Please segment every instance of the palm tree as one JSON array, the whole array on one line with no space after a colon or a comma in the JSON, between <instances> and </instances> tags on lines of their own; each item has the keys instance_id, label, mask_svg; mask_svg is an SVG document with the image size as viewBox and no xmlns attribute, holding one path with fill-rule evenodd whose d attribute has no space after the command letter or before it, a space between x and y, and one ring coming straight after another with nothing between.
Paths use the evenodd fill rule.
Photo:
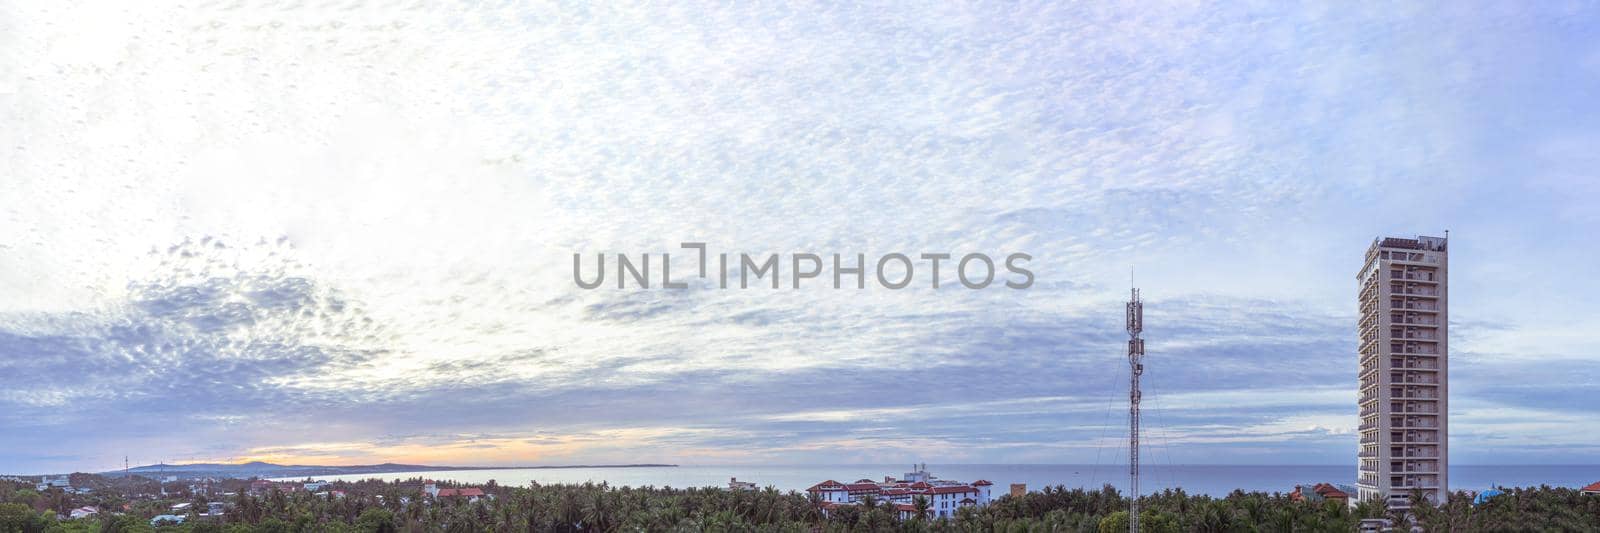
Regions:
<instances>
[{"instance_id":1,"label":"palm tree","mask_svg":"<svg viewBox=\"0 0 1600 533\"><path fill-rule=\"evenodd\" d=\"M1194 530L1201 533L1222 533L1228 531L1232 526L1231 515L1225 505L1220 502L1214 501L1207 503L1200 511L1199 519L1194 524Z\"/></svg>"},{"instance_id":2,"label":"palm tree","mask_svg":"<svg viewBox=\"0 0 1600 533\"><path fill-rule=\"evenodd\" d=\"M609 531L612 517L609 504L606 497L606 493L603 489L592 491L589 496L589 500L584 510L583 519L587 529L599 531Z\"/></svg>"},{"instance_id":3,"label":"palm tree","mask_svg":"<svg viewBox=\"0 0 1600 533\"><path fill-rule=\"evenodd\" d=\"M561 530L574 530L579 527L583 519L583 510L578 502L575 490L565 490L560 493L560 498L557 508L556 515L559 522L557 527Z\"/></svg>"},{"instance_id":4,"label":"palm tree","mask_svg":"<svg viewBox=\"0 0 1600 533\"><path fill-rule=\"evenodd\" d=\"M915 510L916 515L915 520L921 521L925 519L931 506L931 503L927 497L919 494L913 497L912 504Z\"/></svg>"}]
</instances>

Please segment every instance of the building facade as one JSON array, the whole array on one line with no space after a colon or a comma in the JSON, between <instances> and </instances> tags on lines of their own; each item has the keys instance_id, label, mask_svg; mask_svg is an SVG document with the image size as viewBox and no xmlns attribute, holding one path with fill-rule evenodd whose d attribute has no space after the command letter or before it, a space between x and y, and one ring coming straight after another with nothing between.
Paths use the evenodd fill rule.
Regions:
<instances>
[{"instance_id":1,"label":"building facade","mask_svg":"<svg viewBox=\"0 0 1600 533\"><path fill-rule=\"evenodd\" d=\"M1448 254L1446 238L1420 236L1416 238L1385 238L1376 240L1367 251L1364 264L1357 276L1359 291L1359 402L1358 501L1386 501L1391 508L1408 508L1415 490L1439 504L1447 495L1448 455L1448 289Z\"/></svg>"},{"instance_id":2,"label":"building facade","mask_svg":"<svg viewBox=\"0 0 1600 533\"><path fill-rule=\"evenodd\" d=\"M903 479L886 478L881 482L865 479L858 480L854 483L842 483L832 480L826 480L807 489L808 493L813 494L826 514L842 506L863 504L869 497L877 502L894 506L903 519L914 515L918 500L926 504L926 518L954 518L960 508L988 505L992 500L992 481L980 480L969 483L939 479L930 474L924 465L917 465L913 472L907 473Z\"/></svg>"}]
</instances>

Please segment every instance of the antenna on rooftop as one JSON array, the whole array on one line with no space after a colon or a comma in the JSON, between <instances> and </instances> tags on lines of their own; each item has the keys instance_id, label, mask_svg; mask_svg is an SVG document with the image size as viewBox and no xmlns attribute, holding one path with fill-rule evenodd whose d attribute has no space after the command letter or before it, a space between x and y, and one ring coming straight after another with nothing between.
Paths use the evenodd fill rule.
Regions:
<instances>
[{"instance_id":1,"label":"antenna on rooftop","mask_svg":"<svg viewBox=\"0 0 1600 533\"><path fill-rule=\"evenodd\" d=\"M1130 513L1129 517L1130 533L1139 533L1139 437L1141 392L1140 385L1140 377L1143 371L1142 360L1144 353L1144 346L1142 336L1142 303L1138 287L1133 287L1126 308L1126 328L1130 336L1128 344L1128 356L1130 367L1130 431L1129 436L1130 490Z\"/></svg>"}]
</instances>

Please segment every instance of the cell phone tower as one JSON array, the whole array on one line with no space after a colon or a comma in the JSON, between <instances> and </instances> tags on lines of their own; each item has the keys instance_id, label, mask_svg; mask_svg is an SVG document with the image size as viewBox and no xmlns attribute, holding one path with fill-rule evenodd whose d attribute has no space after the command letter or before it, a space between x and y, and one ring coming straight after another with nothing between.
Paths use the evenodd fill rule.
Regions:
<instances>
[{"instance_id":1,"label":"cell phone tower","mask_svg":"<svg viewBox=\"0 0 1600 533\"><path fill-rule=\"evenodd\" d=\"M1130 487L1130 506L1129 521L1130 533L1139 533L1139 439L1141 391L1140 380L1143 370L1144 343L1140 336L1142 331L1142 305L1138 288L1131 288L1131 300L1127 304L1126 325L1130 338L1128 345L1128 356L1130 367L1130 431L1129 435Z\"/></svg>"}]
</instances>

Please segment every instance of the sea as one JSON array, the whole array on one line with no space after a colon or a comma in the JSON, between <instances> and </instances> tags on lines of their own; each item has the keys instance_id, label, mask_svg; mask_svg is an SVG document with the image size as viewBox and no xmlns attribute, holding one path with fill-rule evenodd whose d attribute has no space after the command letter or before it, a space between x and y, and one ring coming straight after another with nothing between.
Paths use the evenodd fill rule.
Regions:
<instances>
[{"instance_id":1,"label":"sea","mask_svg":"<svg viewBox=\"0 0 1600 533\"><path fill-rule=\"evenodd\" d=\"M823 480L851 482L861 479L883 480L887 475L899 479L912 470L912 465L691 465L648 467L590 467L425 471L315 477L322 480L401 479L422 478L480 485L492 480L501 485L606 483L612 486L697 487L726 487L732 478L783 491L801 491ZM1297 485L1325 482L1337 485L1353 485L1356 474L1355 466L1333 465L1152 465L1141 468L1141 494L1179 488L1189 493L1221 497L1235 490L1288 493ZM1012 484L1024 484L1029 491L1049 486L1096 489L1108 483L1127 493L1128 467L1115 465L1032 464L928 464L927 468L936 478L969 482L982 479L994 482L996 495L1007 492ZM1478 491L1494 487L1554 486L1578 488L1600 480L1600 465L1451 465L1448 482L1452 490Z\"/></svg>"}]
</instances>

